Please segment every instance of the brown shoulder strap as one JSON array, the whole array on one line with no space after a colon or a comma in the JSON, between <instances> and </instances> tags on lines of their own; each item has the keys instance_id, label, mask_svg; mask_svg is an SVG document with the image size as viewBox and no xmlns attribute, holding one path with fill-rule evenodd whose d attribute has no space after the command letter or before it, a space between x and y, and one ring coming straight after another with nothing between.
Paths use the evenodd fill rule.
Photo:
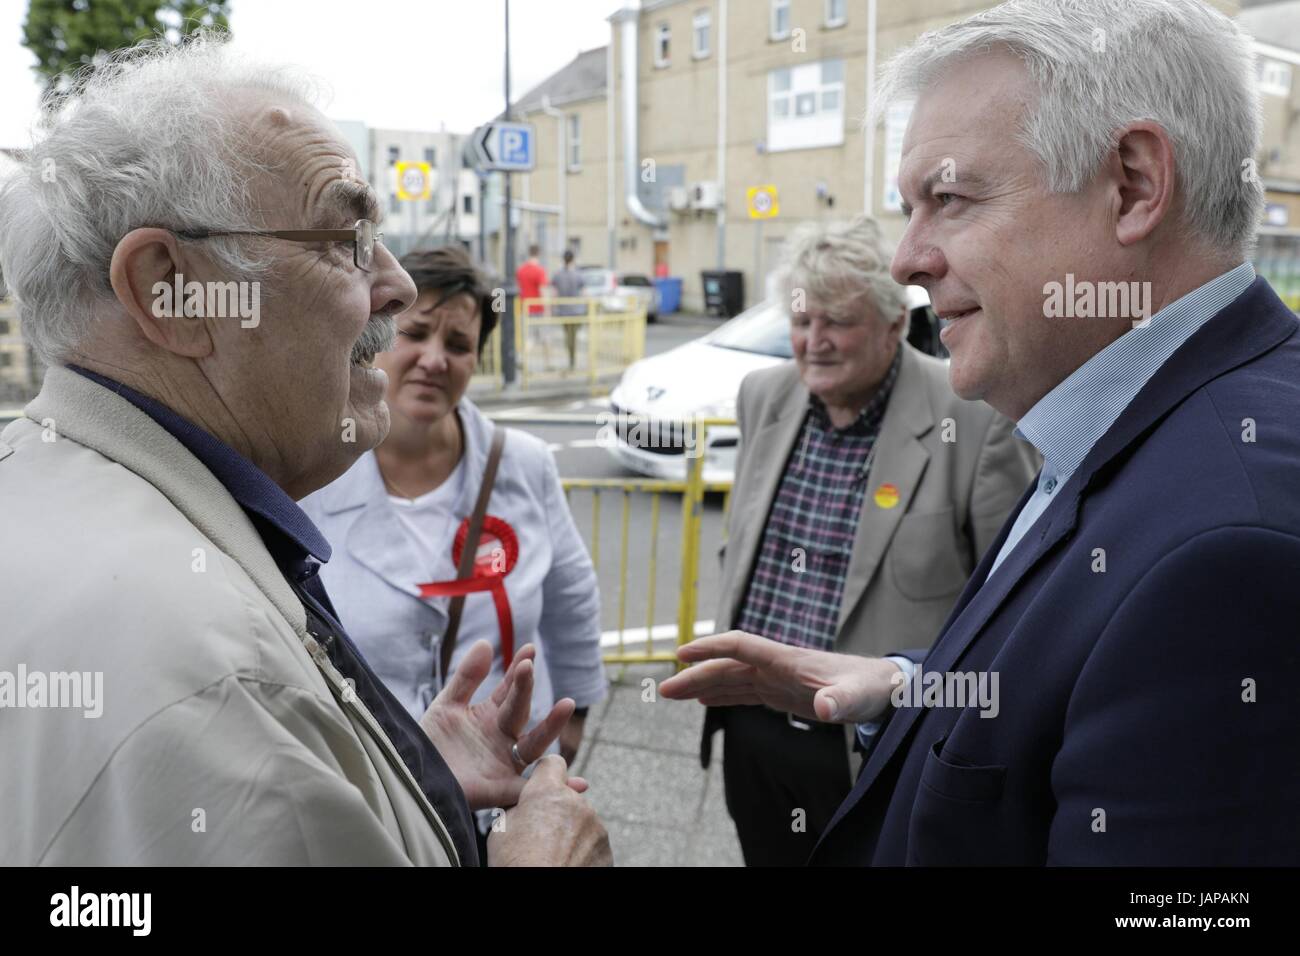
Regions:
<instances>
[{"instance_id":1,"label":"brown shoulder strap","mask_svg":"<svg viewBox=\"0 0 1300 956\"><path fill-rule=\"evenodd\" d=\"M471 578L489 501L498 469L506 436L506 429L495 426L489 452L474 510L470 518L467 534L457 570L457 580ZM440 650L440 673L445 686L456 641L465 598L464 594L451 598L447 628L442 640Z\"/></svg>"}]
</instances>

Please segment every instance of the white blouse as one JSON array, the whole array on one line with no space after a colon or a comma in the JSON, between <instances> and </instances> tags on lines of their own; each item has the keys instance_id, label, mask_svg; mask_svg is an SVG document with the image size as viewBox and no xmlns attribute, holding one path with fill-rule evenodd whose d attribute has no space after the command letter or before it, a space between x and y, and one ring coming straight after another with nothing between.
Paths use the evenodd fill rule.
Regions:
<instances>
[{"instance_id":1,"label":"white blouse","mask_svg":"<svg viewBox=\"0 0 1300 956\"><path fill-rule=\"evenodd\" d=\"M455 532L473 511L491 439L493 424L466 398L457 405L466 441L461 462L443 485L413 502L390 497L372 451L365 454L341 478L299 502L333 547L333 555L320 574L343 625L379 678L418 720L440 687L435 673L450 597L420 598L418 584L457 578L452 549ZM601 656L599 592L594 568L567 506L554 459L542 440L518 430L509 430L487 513L506 522L518 542L518 558L503 579L513 621L515 651L531 641L537 648L530 726L543 718L557 699L572 696L579 707L588 707L606 696L607 680ZM468 594L451 663L454 670L473 641L487 639L495 650L494 667L474 699L483 700L504 676L497 610L490 592Z\"/></svg>"}]
</instances>

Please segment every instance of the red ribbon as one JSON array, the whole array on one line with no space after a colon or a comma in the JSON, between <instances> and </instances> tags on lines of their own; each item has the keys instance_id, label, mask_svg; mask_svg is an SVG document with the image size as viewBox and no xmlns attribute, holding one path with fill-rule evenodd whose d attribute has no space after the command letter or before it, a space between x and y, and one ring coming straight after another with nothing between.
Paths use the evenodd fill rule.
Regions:
<instances>
[{"instance_id":1,"label":"red ribbon","mask_svg":"<svg viewBox=\"0 0 1300 956\"><path fill-rule=\"evenodd\" d=\"M509 668L513 658L513 618L504 580L517 563L519 547L514 530L503 520L491 515L486 515L480 541L495 537L504 556L504 568L499 567L499 556L496 549L490 554L475 561L471 578L418 584L421 597L453 597L486 591L491 592L497 615L505 669ZM468 531L468 518L459 527L453 543L453 562L459 567Z\"/></svg>"}]
</instances>

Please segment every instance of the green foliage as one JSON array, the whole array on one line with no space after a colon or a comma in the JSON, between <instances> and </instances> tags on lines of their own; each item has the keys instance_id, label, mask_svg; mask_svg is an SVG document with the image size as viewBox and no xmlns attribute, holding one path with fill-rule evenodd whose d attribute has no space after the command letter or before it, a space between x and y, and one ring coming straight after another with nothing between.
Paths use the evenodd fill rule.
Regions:
<instances>
[{"instance_id":1,"label":"green foliage","mask_svg":"<svg viewBox=\"0 0 1300 956\"><path fill-rule=\"evenodd\" d=\"M191 0L30 0L27 17L23 27L23 44L37 56L36 69L49 93L67 89L73 75L84 68L92 69L111 52L159 35L175 45L200 28L228 31L229 1L195 2Z\"/></svg>"}]
</instances>

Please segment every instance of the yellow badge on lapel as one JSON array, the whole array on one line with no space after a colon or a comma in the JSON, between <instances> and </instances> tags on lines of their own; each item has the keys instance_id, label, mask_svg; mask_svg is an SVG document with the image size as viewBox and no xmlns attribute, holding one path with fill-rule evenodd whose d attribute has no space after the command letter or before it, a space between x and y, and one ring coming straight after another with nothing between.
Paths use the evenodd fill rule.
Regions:
<instances>
[{"instance_id":1,"label":"yellow badge on lapel","mask_svg":"<svg viewBox=\"0 0 1300 956\"><path fill-rule=\"evenodd\" d=\"M899 494L897 486L891 483L885 483L878 487L874 494L874 500L877 506L883 509L891 509L898 505L899 501Z\"/></svg>"}]
</instances>

